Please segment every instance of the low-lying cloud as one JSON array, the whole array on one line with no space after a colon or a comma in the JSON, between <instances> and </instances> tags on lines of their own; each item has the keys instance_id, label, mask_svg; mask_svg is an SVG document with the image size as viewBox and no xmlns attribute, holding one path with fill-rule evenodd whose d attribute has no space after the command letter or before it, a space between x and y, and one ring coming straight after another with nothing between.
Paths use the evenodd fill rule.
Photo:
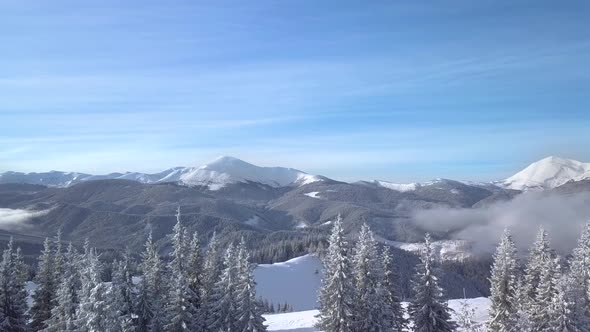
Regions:
<instances>
[{"instance_id":1,"label":"low-lying cloud","mask_svg":"<svg viewBox=\"0 0 590 332\"><path fill-rule=\"evenodd\" d=\"M27 228L25 222L35 217L41 216L47 213L49 210L37 211L33 211L24 209L20 209L0 208L0 229L7 230L14 230L18 229Z\"/></svg>"},{"instance_id":2,"label":"low-lying cloud","mask_svg":"<svg viewBox=\"0 0 590 332\"><path fill-rule=\"evenodd\" d=\"M590 193L583 193L568 195L564 195L541 193L524 193L510 201L498 202L486 207L467 209L439 208L429 210L417 211L413 217L415 223L427 231L435 233L442 233L451 232L454 238L474 241L477 249L489 252L496 246L502 233L505 228L509 228L520 250L526 250L533 241L539 227L542 226L548 231L552 246L561 253L568 254L575 246L584 224L590 222Z\"/></svg>"}]
</instances>

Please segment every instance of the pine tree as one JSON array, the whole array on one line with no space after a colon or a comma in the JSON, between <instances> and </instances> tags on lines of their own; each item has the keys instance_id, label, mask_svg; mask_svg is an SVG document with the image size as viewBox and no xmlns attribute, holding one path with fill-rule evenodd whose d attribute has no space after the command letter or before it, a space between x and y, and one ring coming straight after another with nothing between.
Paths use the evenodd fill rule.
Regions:
<instances>
[{"instance_id":1,"label":"pine tree","mask_svg":"<svg viewBox=\"0 0 590 332\"><path fill-rule=\"evenodd\" d=\"M11 236L7 249L4 250L0 264L0 331L23 332L28 330L26 310L27 310L25 285L27 272L20 249L21 248L14 249L14 243Z\"/></svg>"},{"instance_id":2,"label":"pine tree","mask_svg":"<svg viewBox=\"0 0 590 332\"><path fill-rule=\"evenodd\" d=\"M153 242L152 234L150 231L145 246L145 250L142 256L141 268L143 273L138 295L137 304L135 307L136 321L137 332L157 332L164 331L164 300L165 292L162 281L162 268L160 258Z\"/></svg>"},{"instance_id":3,"label":"pine tree","mask_svg":"<svg viewBox=\"0 0 590 332\"><path fill-rule=\"evenodd\" d=\"M532 315L532 319L534 326L537 331L554 331L552 328L552 322L555 315L553 311L553 302L557 297L557 284L561 275L560 271L561 267L557 258L546 260L542 271L538 289L535 300L536 308L534 315Z\"/></svg>"},{"instance_id":4,"label":"pine tree","mask_svg":"<svg viewBox=\"0 0 590 332\"><path fill-rule=\"evenodd\" d=\"M81 281L82 287L79 293L79 303L75 323L79 332L92 332L105 331L112 326L109 324L111 316L108 309L108 300L110 295L109 288L101 281L102 266L94 249L89 247L88 242L85 242L85 253L80 265L81 271Z\"/></svg>"},{"instance_id":5,"label":"pine tree","mask_svg":"<svg viewBox=\"0 0 590 332\"><path fill-rule=\"evenodd\" d=\"M352 261L352 272L354 280L354 286L355 293L353 315L355 330L371 332L385 330L388 325L384 318L385 295L380 281L383 279L383 272L377 248L377 244L371 231L367 224L363 224L360 231L358 240L354 249L354 253Z\"/></svg>"},{"instance_id":6,"label":"pine tree","mask_svg":"<svg viewBox=\"0 0 590 332\"><path fill-rule=\"evenodd\" d=\"M505 230L499 245L494 256L494 262L491 271L490 283L491 285L490 291L491 293L490 297L491 303L489 311L490 313L490 319L487 325L488 331L493 332L509 332L511 329L511 320L516 311L516 305L515 301L519 301L515 297L517 285L517 279L518 269L516 248L509 231Z\"/></svg>"},{"instance_id":7,"label":"pine tree","mask_svg":"<svg viewBox=\"0 0 590 332\"><path fill-rule=\"evenodd\" d=\"M52 310L50 319L46 321L47 327L42 331L47 332L75 331L74 323L76 318L76 311L78 304L78 300L77 293L80 285L78 270L78 255L70 242L67 252L63 257L62 268L62 276L56 292L56 304Z\"/></svg>"},{"instance_id":8,"label":"pine tree","mask_svg":"<svg viewBox=\"0 0 590 332\"><path fill-rule=\"evenodd\" d=\"M318 327L327 332L346 332L353 331L354 327L353 316L353 302L352 295L354 291L352 283L352 275L348 253L348 244L345 238L340 215L335 222L329 240L329 245L324 262L324 275L319 293L320 311L318 317Z\"/></svg>"},{"instance_id":9,"label":"pine tree","mask_svg":"<svg viewBox=\"0 0 590 332\"><path fill-rule=\"evenodd\" d=\"M234 246L230 245L227 249L224 258L224 267L221 273L220 278L215 285L210 305L212 316L208 317L208 330L213 331L236 331L238 326L238 318L236 314L237 310L237 296L236 292L237 282L237 266L236 251Z\"/></svg>"},{"instance_id":10,"label":"pine tree","mask_svg":"<svg viewBox=\"0 0 590 332\"><path fill-rule=\"evenodd\" d=\"M401 304L401 300L398 295L397 280L398 280L393 267L393 259L389 247L383 250L382 259L382 264L384 271L383 283L384 299L384 321L389 323L386 330L389 330L395 332L402 332L407 330L408 321L404 316L404 310Z\"/></svg>"},{"instance_id":11,"label":"pine tree","mask_svg":"<svg viewBox=\"0 0 590 332\"><path fill-rule=\"evenodd\" d=\"M201 322L204 318L202 302L203 274L203 257L198 233L195 232L192 237L188 250L188 258L186 270L187 270L188 286L192 297L189 299L194 311L194 315L193 319L197 322L193 328L196 330L201 328L202 324Z\"/></svg>"},{"instance_id":12,"label":"pine tree","mask_svg":"<svg viewBox=\"0 0 590 332\"><path fill-rule=\"evenodd\" d=\"M570 262L570 273L567 277L568 293L570 294L569 301L571 306L572 324L577 331L590 331L590 224L586 224L583 230L577 246L574 250Z\"/></svg>"},{"instance_id":13,"label":"pine tree","mask_svg":"<svg viewBox=\"0 0 590 332\"><path fill-rule=\"evenodd\" d=\"M262 306L260 302L256 300L256 283L254 279L253 270L252 266L249 262L249 257L243 237L238 248L237 267L237 309L238 331L247 332L261 332L266 331L266 326L263 324L265 320L262 316Z\"/></svg>"},{"instance_id":14,"label":"pine tree","mask_svg":"<svg viewBox=\"0 0 590 332\"><path fill-rule=\"evenodd\" d=\"M559 279L556 285L556 293L551 305L551 314L550 329L547 330L558 332L588 331L588 326L582 326L578 327L576 323L575 310L574 312L575 307L574 303L575 299L572 295L576 296L570 292L572 291L571 283L575 279L564 276Z\"/></svg>"},{"instance_id":15,"label":"pine tree","mask_svg":"<svg viewBox=\"0 0 590 332\"><path fill-rule=\"evenodd\" d=\"M49 238L46 238L44 242L44 249L39 257L39 261L37 274L35 277L35 282L38 286L37 289L33 295L33 305L30 311L30 313L32 320L30 325L33 330L36 331L43 329L46 327L45 321L49 319L51 315L51 311L54 306L55 290L56 286L55 271L55 259Z\"/></svg>"},{"instance_id":16,"label":"pine tree","mask_svg":"<svg viewBox=\"0 0 590 332\"><path fill-rule=\"evenodd\" d=\"M121 331L132 331L132 315L134 307L133 304L133 286L129 254L126 252L123 257L123 260L119 262L115 261L114 264L114 271L111 285L112 289L112 305L114 309L114 315L116 318L116 322L115 322Z\"/></svg>"},{"instance_id":17,"label":"pine tree","mask_svg":"<svg viewBox=\"0 0 590 332\"><path fill-rule=\"evenodd\" d=\"M421 263L418 266L417 277L414 283L414 289L415 295L408 307L409 314L413 324L415 332L444 332L456 330L456 323L451 320L451 310L448 306L447 302L443 300L443 291L438 283L438 279L436 275L436 261L429 234L426 234L425 243L420 258Z\"/></svg>"},{"instance_id":18,"label":"pine tree","mask_svg":"<svg viewBox=\"0 0 590 332\"><path fill-rule=\"evenodd\" d=\"M196 311L191 300L196 297L189 286L189 280L187 276L186 263L188 251L187 249L186 230L182 224L180 212L180 206L177 212L177 222L174 228L172 260L168 266L170 273L169 277L171 278L167 304L165 308L167 324L163 327L169 331L190 331L194 330L197 323L194 319Z\"/></svg>"},{"instance_id":19,"label":"pine tree","mask_svg":"<svg viewBox=\"0 0 590 332\"><path fill-rule=\"evenodd\" d=\"M510 321L510 325L512 326L511 332L533 332L533 323L530 314L530 308L528 308L528 301L524 301L527 297L528 288L525 284L524 277L518 279L516 291L514 297L515 301L514 302L516 307L513 315Z\"/></svg>"},{"instance_id":20,"label":"pine tree","mask_svg":"<svg viewBox=\"0 0 590 332\"><path fill-rule=\"evenodd\" d=\"M523 285L525 298L519 300L526 302L526 305L530 310L529 314L533 314L537 307L535 298L536 299L542 272L548 261L552 259L553 254L549 244L547 232L545 231L543 227L540 227L535 241L529 252L529 259L525 268L524 283Z\"/></svg>"},{"instance_id":21,"label":"pine tree","mask_svg":"<svg viewBox=\"0 0 590 332\"><path fill-rule=\"evenodd\" d=\"M220 252L219 243L215 232L212 237L211 239L210 239L203 266L203 275L201 293L201 311L203 318L201 322L201 330L206 331L211 322L216 320L216 312L214 312L213 299L213 294L217 280L219 279L221 271Z\"/></svg>"}]
</instances>

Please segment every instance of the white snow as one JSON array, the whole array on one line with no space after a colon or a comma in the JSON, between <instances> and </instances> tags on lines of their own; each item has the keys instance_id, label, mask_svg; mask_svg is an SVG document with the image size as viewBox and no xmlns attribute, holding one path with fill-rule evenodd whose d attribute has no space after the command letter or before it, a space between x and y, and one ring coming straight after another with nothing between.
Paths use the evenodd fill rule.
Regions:
<instances>
[{"instance_id":1,"label":"white snow","mask_svg":"<svg viewBox=\"0 0 590 332\"><path fill-rule=\"evenodd\" d=\"M387 182L388 181L375 180L375 183L385 188L401 192L407 192L416 190L420 185L421 184L416 183L412 183L402 184Z\"/></svg>"},{"instance_id":2,"label":"white snow","mask_svg":"<svg viewBox=\"0 0 590 332\"><path fill-rule=\"evenodd\" d=\"M264 315L269 331L309 332L320 331L313 326L317 323L316 316L319 314L318 310L308 310L305 311L277 314ZM479 323L484 323L488 318L488 310L490 303L489 299L485 298L474 298L466 300L470 308L476 309L475 310L474 320ZM449 300L449 307L457 313L460 309L462 300ZM407 307L407 303L403 303L404 307Z\"/></svg>"},{"instance_id":3,"label":"white snow","mask_svg":"<svg viewBox=\"0 0 590 332\"><path fill-rule=\"evenodd\" d=\"M320 286L322 265L319 259L313 255L306 255L283 262L271 264L261 264L256 267L254 274L257 284L256 288L257 296L268 300L276 305L279 303L284 304L285 302L293 306L294 310L305 310L317 308L317 292Z\"/></svg>"},{"instance_id":4,"label":"white snow","mask_svg":"<svg viewBox=\"0 0 590 332\"><path fill-rule=\"evenodd\" d=\"M590 178L590 163L585 163L574 160L555 157L552 156L533 163L521 171L510 177L498 183L510 189L521 190L539 190L555 188L571 180L577 181Z\"/></svg>"},{"instance_id":5,"label":"white snow","mask_svg":"<svg viewBox=\"0 0 590 332\"><path fill-rule=\"evenodd\" d=\"M319 192L315 191L317 192L313 192L305 193L304 195L312 198L321 199L321 197L319 197L320 192Z\"/></svg>"},{"instance_id":6,"label":"white snow","mask_svg":"<svg viewBox=\"0 0 590 332\"><path fill-rule=\"evenodd\" d=\"M322 177L305 173L296 169L281 167L261 167L253 165L236 158L225 156L219 158L208 164L198 167L177 167L168 169L158 173L150 174L134 172L114 173L103 175L94 175L79 173L53 171L44 173L30 173L8 172L0 173L0 183L24 183L39 184L57 187L67 187L82 182L93 180L116 179L123 179L136 181L144 183L181 182L188 185L200 185L207 186L212 190L217 190L231 183L248 182L254 182L276 187L295 185L303 185L315 182L321 181Z\"/></svg>"},{"instance_id":7,"label":"white snow","mask_svg":"<svg viewBox=\"0 0 590 332\"><path fill-rule=\"evenodd\" d=\"M205 185L209 186L211 190L219 189L226 185L231 183L248 182L254 182L276 187L280 187L292 185L302 185L314 182L321 181L320 177L308 174L298 170L290 168L278 167L261 167L253 165L236 158L224 156L217 159L213 162L200 167L191 169L184 173L180 178L181 182L190 185Z\"/></svg>"}]
</instances>

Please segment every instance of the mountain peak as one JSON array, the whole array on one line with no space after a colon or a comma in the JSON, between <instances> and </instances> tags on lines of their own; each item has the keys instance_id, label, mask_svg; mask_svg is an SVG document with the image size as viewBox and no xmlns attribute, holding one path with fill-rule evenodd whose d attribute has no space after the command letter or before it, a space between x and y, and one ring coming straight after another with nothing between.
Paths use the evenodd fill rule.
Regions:
<instances>
[{"instance_id":1,"label":"mountain peak","mask_svg":"<svg viewBox=\"0 0 590 332\"><path fill-rule=\"evenodd\" d=\"M575 160L553 156L549 156L531 164L521 171L510 177L499 182L508 188L519 190L538 190L555 188L567 182L572 180L576 181L581 179L590 178L590 163L585 163Z\"/></svg>"},{"instance_id":2,"label":"mountain peak","mask_svg":"<svg viewBox=\"0 0 590 332\"><path fill-rule=\"evenodd\" d=\"M209 163L194 169L188 171L179 178L182 182L189 185L205 185L212 189L219 189L230 183L250 182L254 182L275 187L280 187L292 185L300 185L320 181L321 177L309 174L295 169L282 167L262 167L254 165L237 158L229 156L222 156Z\"/></svg>"}]
</instances>

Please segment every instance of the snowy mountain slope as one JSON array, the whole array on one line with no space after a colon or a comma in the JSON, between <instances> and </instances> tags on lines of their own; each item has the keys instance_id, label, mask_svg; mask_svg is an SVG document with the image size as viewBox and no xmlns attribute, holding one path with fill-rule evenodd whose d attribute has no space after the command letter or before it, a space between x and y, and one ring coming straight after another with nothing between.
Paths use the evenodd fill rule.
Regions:
<instances>
[{"instance_id":1,"label":"snowy mountain slope","mask_svg":"<svg viewBox=\"0 0 590 332\"><path fill-rule=\"evenodd\" d=\"M321 181L321 177L309 174L292 168L276 167L262 167L256 166L233 157L224 156L219 158L212 162L203 166L189 170L180 177L181 182L188 185L207 185L212 190L218 189L228 184L243 182L254 182L259 183L273 187L281 187L293 185L301 185Z\"/></svg>"},{"instance_id":2,"label":"snowy mountain slope","mask_svg":"<svg viewBox=\"0 0 590 332\"><path fill-rule=\"evenodd\" d=\"M314 327L317 321L318 310L306 310L308 311L303 311L287 313L263 315L266 320L265 324L268 326L268 331L308 332L321 331ZM488 313L490 302L488 298L474 298L472 299L467 299L468 307L475 309L474 321L478 323L483 324L489 317ZM452 317L456 317L456 312L459 312L462 300L449 300L449 307L454 310ZM407 303L404 303L404 307L407 307Z\"/></svg>"},{"instance_id":3,"label":"snowy mountain slope","mask_svg":"<svg viewBox=\"0 0 590 332\"><path fill-rule=\"evenodd\" d=\"M590 163L585 163L574 160L566 159L552 156L533 163L521 171L510 177L496 183L510 189L521 190L536 190L551 189L559 186L571 180L577 181L590 178Z\"/></svg>"},{"instance_id":4,"label":"snowy mountain slope","mask_svg":"<svg viewBox=\"0 0 590 332\"><path fill-rule=\"evenodd\" d=\"M284 304L285 302L292 306L296 310L307 310L317 308L317 294L321 281L321 275L322 265L320 261L316 256L310 255L306 255L283 262L271 264L261 264L256 267L254 273L257 284L257 296L267 300L275 304Z\"/></svg>"},{"instance_id":5,"label":"snowy mountain slope","mask_svg":"<svg viewBox=\"0 0 590 332\"><path fill-rule=\"evenodd\" d=\"M259 167L233 157L223 156L208 164L198 167L177 167L168 169L158 173L149 174L136 172L116 173L101 175L92 175L83 173L54 171L42 173L5 172L0 174L0 183L16 183L39 184L54 187L67 187L84 181L119 179L136 181L147 184L169 182L180 182L187 185L195 186L199 185L208 186L212 191L233 183L240 183L253 182L274 187L281 187L295 185L303 185L324 180L324 177L309 174L295 169L282 167Z\"/></svg>"}]
</instances>

